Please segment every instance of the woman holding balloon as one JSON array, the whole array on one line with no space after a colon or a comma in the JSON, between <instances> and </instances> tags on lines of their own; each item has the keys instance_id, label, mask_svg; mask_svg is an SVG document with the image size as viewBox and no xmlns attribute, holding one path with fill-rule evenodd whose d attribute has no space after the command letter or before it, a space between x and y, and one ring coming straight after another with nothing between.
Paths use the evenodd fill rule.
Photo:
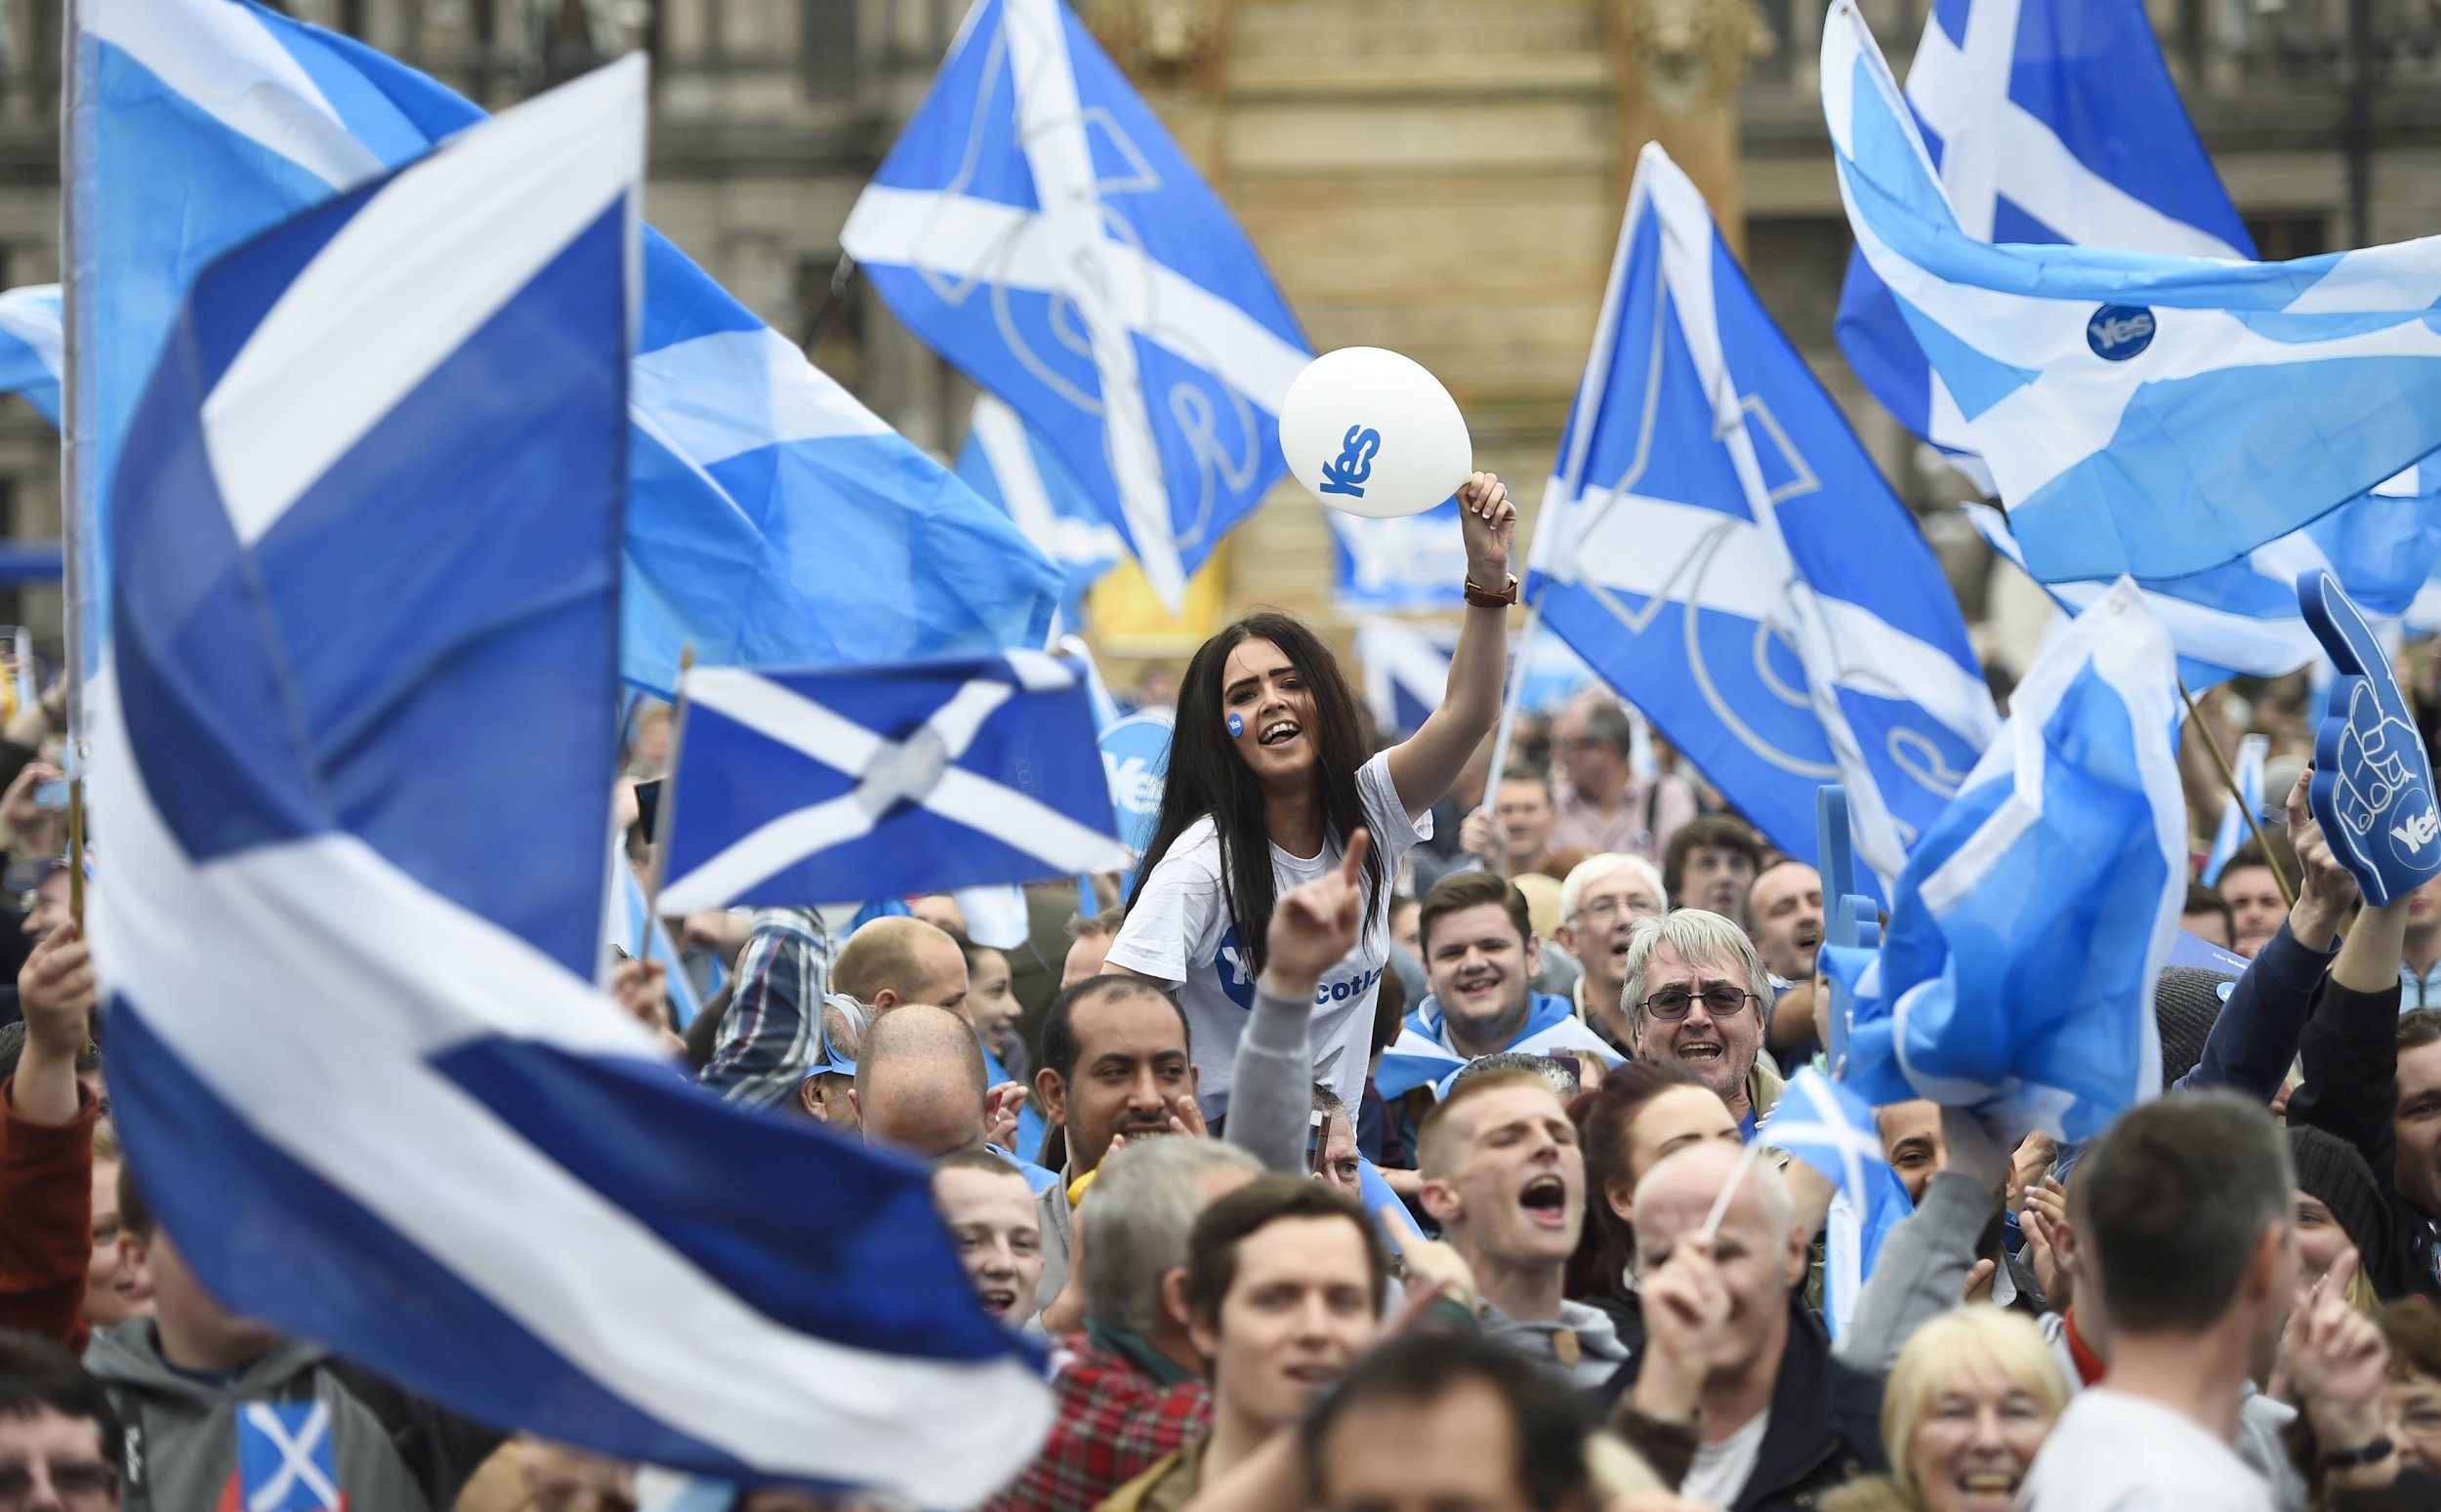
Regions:
<instances>
[{"instance_id":1,"label":"woman holding balloon","mask_svg":"<svg viewBox=\"0 0 2441 1512\"><path fill-rule=\"evenodd\" d=\"M1354 690L1326 644L1296 618L1267 610L1247 615L1203 643L1182 676L1159 818L1107 967L1175 985L1189 1024L1201 1098L1208 1117L1224 1111L1234 1049L1253 1006L1272 906L1279 895L1339 866L1360 830L1369 838L1361 865L1365 913L1357 945L1318 985L1309 1032L1315 1074L1353 1107L1361 1094L1370 1059L1378 981L1388 960L1388 903L1400 859L1430 831L1428 814L1499 718L1506 660L1506 616L1518 588L1509 568L1516 510L1496 475L1466 471L1470 448L1454 403L1427 372L1392 357L1446 409L1410 403L1400 414L1430 417L1418 445L1410 428L1364 422L1399 407L1384 403L1377 360L1372 388L1336 406L1300 405L1332 364L1366 351L1360 347L1320 359L1299 380L1282 411L1282 444L1299 475L1324 503L1368 513L1418 512L1448 497L1453 447L1465 558L1466 616L1442 703L1407 742L1366 757Z\"/></svg>"}]
</instances>

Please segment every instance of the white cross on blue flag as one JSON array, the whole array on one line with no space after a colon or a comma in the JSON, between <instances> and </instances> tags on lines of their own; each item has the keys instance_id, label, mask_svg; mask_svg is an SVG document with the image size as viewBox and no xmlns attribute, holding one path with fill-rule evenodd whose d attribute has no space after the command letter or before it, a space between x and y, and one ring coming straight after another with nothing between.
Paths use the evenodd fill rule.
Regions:
<instances>
[{"instance_id":1,"label":"white cross on blue flag","mask_svg":"<svg viewBox=\"0 0 2441 1512\"><path fill-rule=\"evenodd\" d=\"M619 555L646 93L642 59L617 63L467 132L416 165L324 201L202 270L128 429L117 494L114 636L93 689L96 809L109 815L112 884L96 895L95 950L109 984L113 1111L159 1222L214 1295L474 1417L632 1458L745 1481L795 1479L883 1487L920 1506L971 1506L1024 1462L1052 1418L1039 1354L980 1311L919 1167L820 1131L725 1108L683 1080L651 1035L592 987L605 902L604 830L616 727Z\"/></svg>"},{"instance_id":2,"label":"white cross on blue flag","mask_svg":"<svg viewBox=\"0 0 2441 1512\"><path fill-rule=\"evenodd\" d=\"M972 412L967 439L955 462L955 472L982 497L1007 512L1017 527L1063 573L1062 627L1073 632L1084 624L1082 600L1087 591L1126 555L1126 541L1065 469L1048 442L1005 403L989 393L979 395Z\"/></svg>"},{"instance_id":3,"label":"white cross on blue flag","mask_svg":"<svg viewBox=\"0 0 2441 1512\"><path fill-rule=\"evenodd\" d=\"M1792 1078L1756 1138L1759 1143L1785 1152L1821 1173L1838 1190L1826 1225L1824 1319L1834 1339L1845 1330L1865 1283L1871 1277L1884 1240L1913 1210L1912 1201L1885 1155L1873 1111L1854 1091L1808 1065Z\"/></svg>"},{"instance_id":4,"label":"white cross on blue flag","mask_svg":"<svg viewBox=\"0 0 2441 1512\"><path fill-rule=\"evenodd\" d=\"M1079 663L1026 651L988 660L797 670L699 669L686 675L684 724L672 777L662 909L674 915L745 904L813 905L1123 869L1131 858L1118 838L1084 669Z\"/></svg>"},{"instance_id":5,"label":"white cross on blue flag","mask_svg":"<svg viewBox=\"0 0 2441 1512\"><path fill-rule=\"evenodd\" d=\"M0 295L0 392L21 393L56 429L61 419L61 376L62 347L60 286L52 284L21 287Z\"/></svg>"},{"instance_id":6,"label":"white cross on blue flag","mask_svg":"<svg viewBox=\"0 0 2441 1512\"><path fill-rule=\"evenodd\" d=\"M644 228L641 325L636 347L622 605L622 673L633 685L668 695L687 644L700 664L887 660L1042 644L1056 598L1058 577L1004 517L870 412L658 233ZM82 460L83 581L70 585L91 667L106 630L110 491L123 432L195 268L287 217L408 162L484 118L473 103L360 43L241 0L83 0L70 78L67 275L73 282L79 390L67 441Z\"/></svg>"},{"instance_id":7,"label":"white cross on blue flag","mask_svg":"<svg viewBox=\"0 0 2441 1512\"><path fill-rule=\"evenodd\" d=\"M1176 611L1187 579L1286 469L1277 440L1277 409L1311 350L1252 245L1154 115L1063 0L976 0L927 97L851 212L841 240L903 323L1025 418L1127 539L1150 586Z\"/></svg>"},{"instance_id":8,"label":"white cross on blue flag","mask_svg":"<svg viewBox=\"0 0 2441 1512\"><path fill-rule=\"evenodd\" d=\"M1815 788L1838 780L1852 797L1858 853L1885 879L1895 876L1916 834L1939 812L1998 723L1964 624L1936 559L1828 395L1755 296L1692 184L1657 146L1646 146L1637 171L1592 353L1536 530L1528 593L1547 623L1662 730L1777 847L1803 859L1816 854Z\"/></svg>"},{"instance_id":9,"label":"white cross on blue flag","mask_svg":"<svg viewBox=\"0 0 2441 1512\"><path fill-rule=\"evenodd\" d=\"M2228 563L2364 494L2441 444L2441 338L2428 319L2441 265L2441 237L2271 265L2199 255L2193 243L2172 254L1980 240L1997 232L1961 217L1994 211L1982 201L1956 207L1853 0L1838 0L1825 20L1820 80L1841 191L1858 248L1940 379L1960 428L1932 424L1935 439L1960 435L1986 463L2031 571L2042 581L2175 578ZM2029 131L2010 141L2030 151L2041 136Z\"/></svg>"},{"instance_id":10,"label":"white cross on blue flag","mask_svg":"<svg viewBox=\"0 0 2441 1512\"><path fill-rule=\"evenodd\" d=\"M2091 1139L2124 1108L2160 1091L2161 1054L2152 1004L2154 985L2175 935L2187 884L2186 817L2173 745L2179 711L2171 642L2131 581L2123 580L2049 643L2013 695L2009 717L1956 799L1919 843L1898 882L1882 950L1825 947L1824 965L1855 995L1845 1081L1876 1106L1918 1097L1979 1110L2010 1128L2042 1128L2059 1140Z\"/></svg>"}]
</instances>

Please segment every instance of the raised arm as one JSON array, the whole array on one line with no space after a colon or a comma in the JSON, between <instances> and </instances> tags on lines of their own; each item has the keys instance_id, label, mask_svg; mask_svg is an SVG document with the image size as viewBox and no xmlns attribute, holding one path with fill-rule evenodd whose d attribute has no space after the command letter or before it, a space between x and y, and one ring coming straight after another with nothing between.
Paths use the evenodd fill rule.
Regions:
<instances>
[{"instance_id":1,"label":"raised arm","mask_svg":"<svg viewBox=\"0 0 2441 1512\"><path fill-rule=\"evenodd\" d=\"M1371 838L1360 829L1351 836L1340 868L1280 896L1267 927L1265 966L1259 979L1252 1015L1236 1048L1226 1139L1256 1156L1270 1171L1303 1175L1313 1075L1309 1030L1314 996L1320 977L1354 948L1363 922L1361 879Z\"/></svg>"},{"instance_id":2,"label":"raised arm","mask_svg":"<svg viewBox=\"0 0 2441 1512\"><path fill-rule=\"evenodd\" d=\"M1424 813L1442 797L1499 717L1506 667L1507 606L1469 606L1441 704L1411 738L1389 752L1388 769L1402 804L1411 815ZM1504 484L1493 474L1476 472L1458 491L1469 585L1486 593L1500 595L1506 588L1516 511Z\"/></svg>"}]
</instances>

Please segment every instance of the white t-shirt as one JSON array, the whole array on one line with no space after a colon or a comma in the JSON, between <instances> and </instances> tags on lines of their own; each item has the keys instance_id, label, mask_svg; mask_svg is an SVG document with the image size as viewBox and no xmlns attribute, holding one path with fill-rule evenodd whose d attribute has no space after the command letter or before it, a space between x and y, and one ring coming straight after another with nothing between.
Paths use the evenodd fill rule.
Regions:
<instances>
[{"instance_id":1,"label":"white t-shirt","mask_svg":"<svg viewBox=\"0 0 2441 1512\"><path fill-rule=\"evenodd\" d=\"M1191 1028L1193 1055L1207 1111L1227 1093L1236 1044L1252 1008L1255 974L1224 905L1220 844L1208 815L1188 827L1155 864L1106 958L1108 964L1179 985L1179 998ZM1387 962L1389 885L1377 890L1355 948L1319 982L1310 1033L1317 1077L1352 1107L1361 1095L1369 1061L1378 981ZM1406 852L1431 834L1430 814L1410 817L1398 797L1384 752L1367 760L1356 777L1373 847L1386 879L1394 877ZM1341 845L1327 840L1319 856L1300 859L1274 844L1270 847L1277 895L1321 877L1343 861Z\"/></svg>"},{"instance_id":2,"label":"white t-shirt","mask_svg":"<svg viewBox=\"0 0 2441 1512\"><path fill-rule=\"evenodd\" d=\"M1679 1488L1681 1497L1710 1506L1728 1507L1735 1502L1753 1474L1767 1428L1770 1414L1767 1408L1721 1441L1699 1446Z\"/></svg>"},{"instance_id":3,"label":"white t-shirt","mask_svg":"<svg viewBox=\"0 0 2441 1512\"><path fill-rule=\"evenodd\" d=\"M2076 1394L2034 1460L2018 1503L2023 1512L2273 1512L2275 1502L2269 1486L2231 1448L2183 1414L2149 1401L2096 1386Z\"/></svg>"}]
</instances>

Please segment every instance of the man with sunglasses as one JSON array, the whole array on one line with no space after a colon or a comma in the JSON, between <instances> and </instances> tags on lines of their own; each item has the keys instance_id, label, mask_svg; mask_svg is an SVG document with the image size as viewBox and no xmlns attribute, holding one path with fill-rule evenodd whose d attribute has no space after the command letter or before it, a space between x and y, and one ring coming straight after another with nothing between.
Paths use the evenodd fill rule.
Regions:
<instances>
[{"instance_id":1,"label":"man with sunglasses","mask_svg":"<svg viewBox=\"0 0 2441 1512\"><path fill-rule=\"evenodd\" d=\"M122 1503L118 1478L123 1432L101 1384L56 1342L21 1331L0 1329L0 1507L18 1512L114 1512Z\"/></svg>"},{"instance_id":2,"label":"man with sunglasses","mask_svg":"<svg viewBox=\"0 0 2441 1512\"><path fill-rule=\"evenodd\" d=\"M1747 930L1723 916L1700 910L1682 909L1660 918L1637 919L1631 929L1623 959L1623 1005L1628 1016L1632 1054L1638 1060L1680 1062L1721 1097L1748 1139L1778 1100L1784 1083L1761 1053L1762 1009L1772 994L1768 974Z\"/></svg>"}]
</instances>

